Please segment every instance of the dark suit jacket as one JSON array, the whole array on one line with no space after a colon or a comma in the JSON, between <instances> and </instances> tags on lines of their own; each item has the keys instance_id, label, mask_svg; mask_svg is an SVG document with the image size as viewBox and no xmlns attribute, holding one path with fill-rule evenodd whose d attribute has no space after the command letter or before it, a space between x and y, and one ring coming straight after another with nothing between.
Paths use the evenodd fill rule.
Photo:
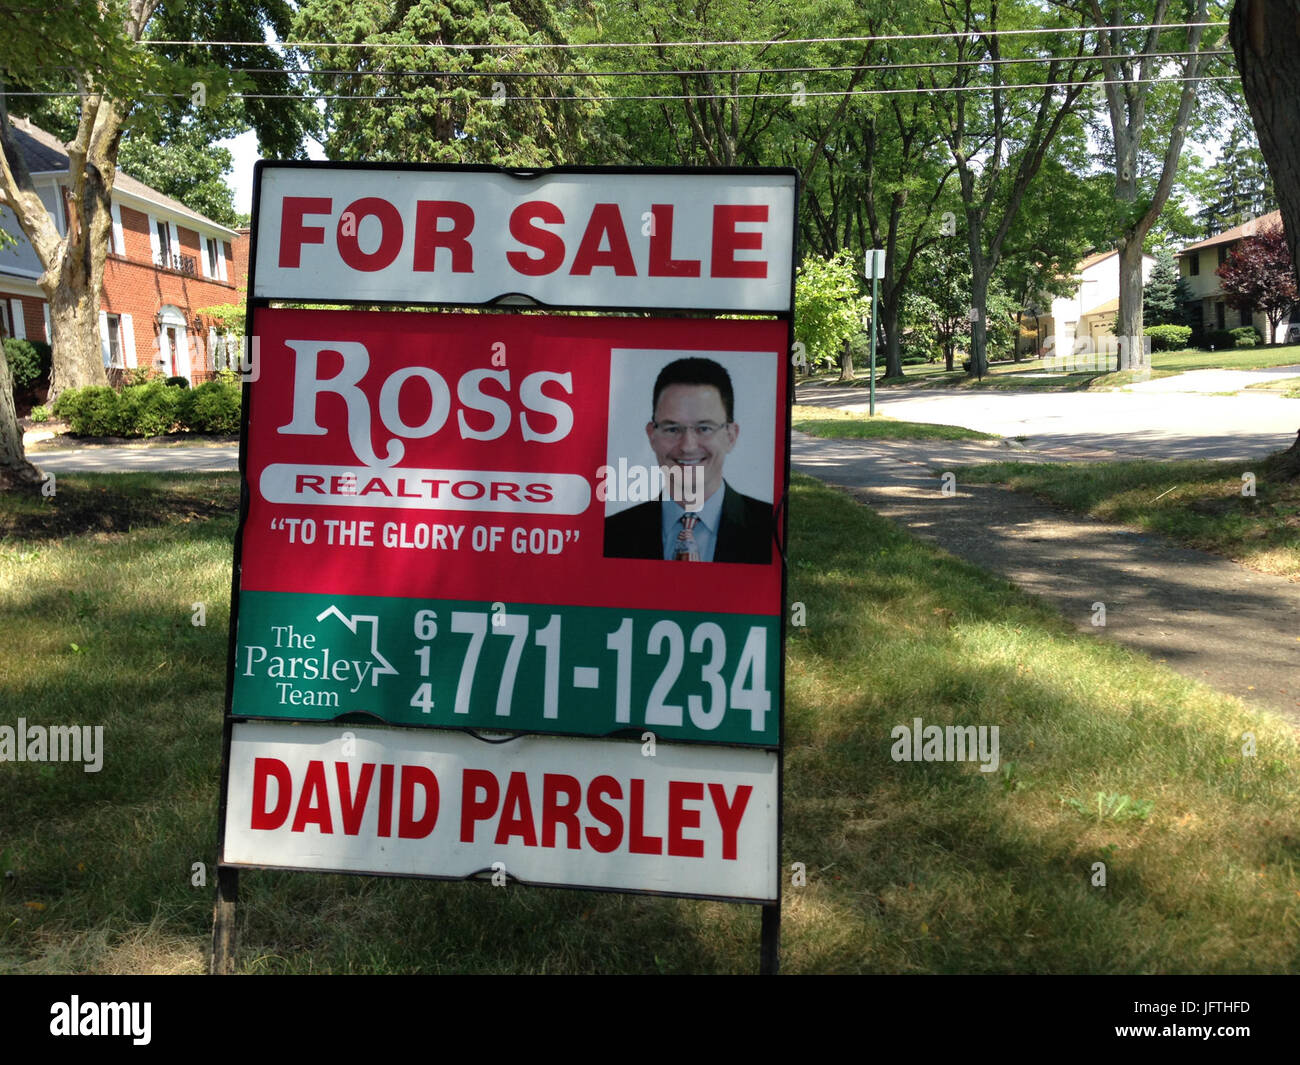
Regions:
<instances>
[{"instance_id":1,"label":"dark suit jacket","mask_svg":"<svg viewBox=\"0 0 1300 1065\"><path fill-rule=\"evenodd\" d=\"M713 561L721 562L766 564L771 561L774 538L772 505L737 492L724 482L724 495ZM661 503L655 500L626 509L605 520L604 557L663 559Z\"/></svg>"}]
</instances>

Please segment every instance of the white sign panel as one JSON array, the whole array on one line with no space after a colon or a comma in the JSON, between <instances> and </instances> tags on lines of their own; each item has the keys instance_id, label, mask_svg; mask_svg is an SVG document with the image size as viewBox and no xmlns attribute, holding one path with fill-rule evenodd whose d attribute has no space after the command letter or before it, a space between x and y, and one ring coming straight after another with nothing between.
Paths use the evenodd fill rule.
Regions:
<instances>
[{"instance_id":1,"label":"white sign panel","mask_svg":"<svg viewBox=\"0 0 1300 1065\"><path fill-rule=\"evenodd\" d=\"M795 182L794 174L555 172L520 178L494 171L313 167L261 164L253 298L390 303L486 303L507 295L522 295L547 305L782 312L791 310L791 277L794 248Z\"/></svg>"},{"instance_id":2,"label":"white sign panel","mask_svg":"<svg viewBox=\"0 0 1300 1065\"><path fill-rule=\"evenodd\" d=\"M460 878L495 870L529 883L648 891L760 901L778 899L778 773L776 752L750 749L527 736L494 745L464 733L252 722L234 725L231 746L223 864Z\"/></svg>"}]
</instances>

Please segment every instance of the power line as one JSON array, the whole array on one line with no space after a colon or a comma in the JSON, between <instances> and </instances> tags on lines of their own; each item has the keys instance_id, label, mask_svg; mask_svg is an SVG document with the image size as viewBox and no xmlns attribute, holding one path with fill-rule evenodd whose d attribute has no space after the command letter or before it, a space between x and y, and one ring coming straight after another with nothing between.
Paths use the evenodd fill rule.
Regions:
<instances>
[{"instance_id":1,"label":"power line","mask_svg":"<svg viewBox=\"0 0 1300 1065\"><path fill-rule=\"evenodd\" d=\"M977 26L968 30L942 33L850 36L780 39L746 39L715 41L576 42L572 43L534 42L477 44L393 42L221 41L171 40L141 40L141 45L183 47L256 47L321 50L343 48L390 49L440 49L456 51L519 50L534 51L572 49L700 48L705 47L757 46L764 47L838 43L865 43L1015 36L1096 33L1118 31L1133 32L1170 29L1220 27L1228 25L1225 21L1164 23L1154 27L1148 24L1027 29L981 30Z\"/></svg>"},{"instance_id":2,"label":"power line","mask_svg":"<svg viewBox=\"0 0 1300 1065\"><path fill-rule=\"evenodd\" d=\"M301 76L494 78L571 78L715 76L767 74L820 73L942 68L955 68L1062 62L1064 57L1032 58L1011 58L955 60L930 62L858 64L823 66L679 69L655 71L620 70L614 71L530 71L368 70L331 69L229 68L231 73L265 74ZM1210 50L1201 52L1165 51L1136 53L1116 58L1125 61L1152 58L1218 57L1232 55L1231 50ZM1081 62L1086 57L1068 57ZM66 70L71 68L59 67L50 69Z\"/></svg>"},{"instance_id":3,"label":"power line","mask_svg":"<svg viewBox=\"0 0 1300 1065\"><path fill-rule=\"evenodd\" d=\"M764 93L666 94L618 96L478 96L475 101L494 104L509 102L599 102L608 103L629 102L757 99L933 94L1019 89L1084 88L1092 86L1221 81L1239 79L1236 74L1212 76L1098 80L1044 83L1009 83L998 85L938 86L929 87L921 86L891 89L832 90ZM419 104L454 102L465 97L442 96L426 99L395 95L339 94L296 94L228 93L227 97L233 99L326 101L359 101ZM7 95L15 97L65 97L82 95L74 91L44 92L14 92ZM189 93L143 93L140 98L160 98L183 99L191 97Z\"/></svg>"}]
</instances>

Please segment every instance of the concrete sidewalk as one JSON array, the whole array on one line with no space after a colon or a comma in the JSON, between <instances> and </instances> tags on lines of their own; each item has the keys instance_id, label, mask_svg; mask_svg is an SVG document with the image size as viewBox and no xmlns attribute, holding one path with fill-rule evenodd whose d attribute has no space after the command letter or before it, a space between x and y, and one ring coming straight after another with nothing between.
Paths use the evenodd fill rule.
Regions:
<instances>
[{"instance_id":1,"label":"concrete sidewalk","mask_svg":"<svg viewBox=\"0 0 1300 1065\"><path fill-rule=\"evenodd\" d=\"M1183 674L1259 707L1276 711L1300 728L1300 583L1257 572L1215 555L1176 546L1157 536L1071 514L1000 486L962 484L961 466L992 461L1082 461L1114 457L1101 452L1025 451L974 442L822 440L794 433L792 468L845 488L878 513L907 527L910 531L1054 604L1083 631L1111 638L1145 652ZM955 474L955 494L944 496L936 470ZM1105 603L1105 628L1093 627L1094 603Z\"/></svg>"}]
</instances>

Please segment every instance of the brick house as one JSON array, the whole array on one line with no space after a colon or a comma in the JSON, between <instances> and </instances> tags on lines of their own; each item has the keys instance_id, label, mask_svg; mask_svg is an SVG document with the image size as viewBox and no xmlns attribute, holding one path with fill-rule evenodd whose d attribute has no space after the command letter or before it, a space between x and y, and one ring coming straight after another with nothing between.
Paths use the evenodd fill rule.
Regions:
<instances>
[{"instance_id":1,"label":"brick house","mask_svg":"<svg viewBox=\"0 0 1300 1065\"><path fill-rule=\"evenodd\" d=\"M1239 311L1229 306L1216 272L1242 240L1269 229L1282 227L1281 211L1274 211L1226 230L1207 239L1185 246L1179 254L1179 273L1187 283L1190 293L1199 303L1202 325L1206 331L1225 330L1254 325L1268 343L1284 340L1287 323L1285 315L1280 323L1277 337L1268 337L1269 325L1267 316L1260 312Z\"/></svg>"},{"instance_id":2,"label":"brick house","mask_svg":"<svg viewBox=\"0 0 1300 1065\"><path fill-rule=\"evenodd\" d=\"M247 269L247 232L223 227L118 170L112 196L112 229L98 325L104 364L110 370L154 366L169 376L185 376L196 383L211 374L222 351L214 320L197 312L200 308L240 302ZM18 241L0 250L0 335L52 340L48 304L37 282L42 271L36 255L11 212L0 213L0 226ZM12 119L14 143L23 154L36 189L62 235L68 231L68 156L58 139L23 119Z\"/></svg>"}]
</instances>

